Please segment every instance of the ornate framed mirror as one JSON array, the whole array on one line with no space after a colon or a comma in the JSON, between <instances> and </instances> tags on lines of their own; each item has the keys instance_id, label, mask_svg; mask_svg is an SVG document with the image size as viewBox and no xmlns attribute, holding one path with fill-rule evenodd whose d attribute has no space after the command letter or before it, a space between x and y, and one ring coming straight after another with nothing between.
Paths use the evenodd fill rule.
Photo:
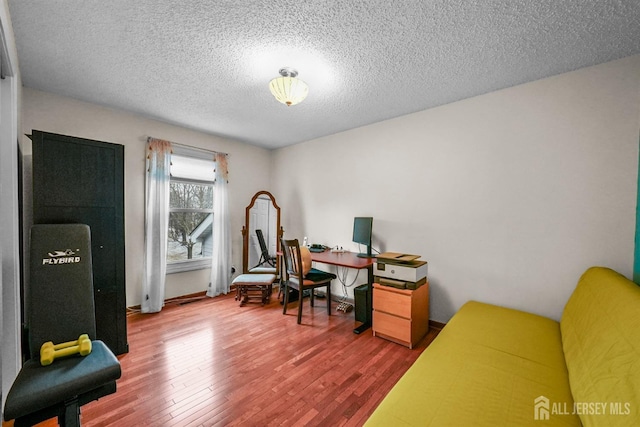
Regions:
<instances>
[{"instance_id":1,"label":"ornate framed mirror","mask_svg":"<svg viewBox=\"0 0 640 427\"><path fill-rule=\"evenodd\" d=\"M277 254L280 249L280 239L284 233L280 223L280 209L273 195L267 191L259 191L254 195L245 211L245 225L242 230L243 240L243 261L242 270L244 274L252 271L259 272L272 268L276 275L280 274L277 259Z\"/></svg>"}]
</instances>

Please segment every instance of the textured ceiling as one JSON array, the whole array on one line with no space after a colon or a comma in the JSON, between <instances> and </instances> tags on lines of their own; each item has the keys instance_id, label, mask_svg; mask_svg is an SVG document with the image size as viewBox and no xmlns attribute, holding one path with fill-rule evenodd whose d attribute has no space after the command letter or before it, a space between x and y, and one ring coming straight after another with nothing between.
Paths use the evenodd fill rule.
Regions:
<instances>
[{"instance_id":1,"label":"textured ceiling","mask_svg":"<svg viewBox=\"0 0 640 427\"><path fill-rule=\"evenodd\" d=\"M284 146L580 68L640 53L640 0L380 0L364 1L156 0L8 0L16 39L21 75L25 86L128 111L212 134L229 137L269 148ZM282 66L294 67L310 87L308 99L296 106L287 107L274 100L267 85Z\"/></svg>"}]
</instances>

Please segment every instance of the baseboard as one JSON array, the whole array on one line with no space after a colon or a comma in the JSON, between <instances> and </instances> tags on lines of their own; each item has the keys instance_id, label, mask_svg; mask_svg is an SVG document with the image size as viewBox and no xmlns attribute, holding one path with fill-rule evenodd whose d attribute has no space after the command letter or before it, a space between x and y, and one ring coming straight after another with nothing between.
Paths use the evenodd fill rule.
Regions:
<instances>
[{"instance_id":1,"label":"baseboard","mask_svg":"<svg viewBox=\"0 0 640 427\"><path fill-rule=\"evenodd\" d=\"M355 304L354 299L350 298L343 298L339 297L334 294L332 294L332 301L337 302L339 303L344 302L351 304L355 309ZM446 323L442 323L437 321L431 320L429 320L429 328L431 329L442 330L446 325Z\"/></svg>"},{"instance_id":2,"label":"baseboard","mask_svg":"<svg viewBox=\"0 0 640 427\"><path fill-rule=\"evenodd\" d=\"M442 330L446 325L446 323L436 322L438 321L429 320L429 326L431 329Z\"/></svg>"},{"instance_id":3,"label":"baseboard","mask_svg":"<svg viewBox=\"0 0 640 427\"><path fill-rule=\"evenodd\" d=\"M206 291L203 291L195 293L170 298L165 300L165 303L169 303L179 301L185 299L190 299L195 298L202 297L206 295Z\"/></svg>"},{"instance_id":4,"label":"baseboard","mask_svg":"<svg viewBox=\"0 0 640 427\"><path fill-rule=\"evenodd\" d=\"M194 293L175 297L164 300L165 305L178 303L178 304L186 302L188 300L197 299L206 296L206 291L202 291L200 292ZM132 306L126 308L133 311L142 309L140 305Z\"/></svg>"},{"instance_id":5,"label":"baseboard","mask_svg":"<svg viewBox=\"0 0 640 427\"><path fill-rule=\"evenodd\" d=\"M204 297L206 294L206 290L201 292L195 293L176 297L165 300L165 304L182 304L190 302L190 300L198 299ZM446 323L442 323L434 320L429 320L429 325L430 329L442 330L446 325ZM355 307L354 300L350 298L340 298L333 294L332 295L332 302L347 302ZM140 311L140 305L136 306L128 307L128 310L135 311Z\"/></svg>"},{"instance_id":6,"label":"baseboard","mask_svg":"<svg viewBox=\"0 0 640 427\"><path fill-rule=\"evenodd\" d=\"M355 304L354 299L346 297L348 298L339 297L335 295L332 294L332 301L335 302L342 303L342 302L350 304L354 306L355 308Z\"/></svg>"}]
</instances>

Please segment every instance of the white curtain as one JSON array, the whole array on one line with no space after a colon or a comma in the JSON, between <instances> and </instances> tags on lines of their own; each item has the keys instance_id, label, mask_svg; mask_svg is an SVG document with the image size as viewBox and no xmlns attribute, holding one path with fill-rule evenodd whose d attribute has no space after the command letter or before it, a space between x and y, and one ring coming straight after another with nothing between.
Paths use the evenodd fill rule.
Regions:
<instances>
[{"instance_id":1,"label":"white curtain","mask_svg":"<svg viewBox=\"0 0 640 427\"><path fill-rule=\"evenodd\" d=\"M167 238L169 215L169 195L170 173L171 142L149 138L148 145L146 188L145 236L144 257L144 271L142 287L142 295L141 312L146 313L159 312L164 304L166 268Z\"/></svg>"},{"instance_id":2,"label":"white curtain","mask_svg":"<svg viewBox=\"0 0 640 427\"><path fill-rule=\"evenodd\" d=\"M230 291L231 268L231 246L230 221L228 197L228 181L227 156L223 153L216 153L215 158L216 165L215 172L214 195L213 234L213 241L211 275L209 286L206 295L212 297L222 294L226 294Z\"/></svg>"}]
</instances>

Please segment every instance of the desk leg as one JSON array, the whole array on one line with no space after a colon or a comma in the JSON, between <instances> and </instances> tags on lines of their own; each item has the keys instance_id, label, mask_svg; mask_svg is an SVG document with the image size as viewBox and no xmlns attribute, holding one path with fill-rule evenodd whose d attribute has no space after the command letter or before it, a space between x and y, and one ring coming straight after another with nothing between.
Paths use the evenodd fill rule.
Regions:
<instances>
[{"instance_id":1,"label":"desk leg","mask_svg":"<svg viewBox=\"0 0 640 427\"><path fill-rule=\"evenodd\" d=\"M367 308L367 313L366 321L354 329L353 331L355 334L359 334L369 329L372 325L372 298L373 286L372 286L374 278L373 277L373 264L367 267L368 277Z\"/></svg>"}]
</instances>

